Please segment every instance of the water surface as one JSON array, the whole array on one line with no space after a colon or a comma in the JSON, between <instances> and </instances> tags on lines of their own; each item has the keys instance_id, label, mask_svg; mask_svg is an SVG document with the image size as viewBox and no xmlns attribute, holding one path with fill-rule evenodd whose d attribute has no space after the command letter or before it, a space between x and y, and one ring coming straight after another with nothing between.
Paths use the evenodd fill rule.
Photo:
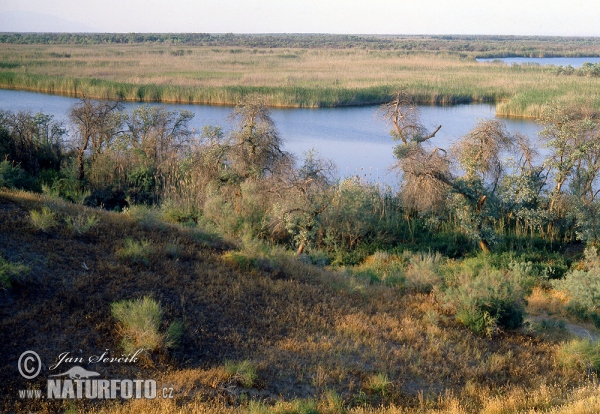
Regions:
<instances>
[{"instance_id":1,"label":"water surface","mask_svg":"<svg viewBox=\"0 0 600 414\"><path fill-rule=\"evenodd\" d=\"M389 134L390 127L377 116L377 107L347 107L343 108L301 109L272 109L272 117L285 143L285 149L300 158L306 152L312 149L317 150L321 156L333 160L338 168L338 175L342 177L357 175L374 182L383 182L392 183L396 180L394 174L389 174L388 169L394 164L393 149L395 145ZM433 141L436 146L445 147L472 129L478 121L496 118L494 105L477 104L446 107L426 106L420 108L423 125L432 130L438 125L443 125ZM22 91L0 90L0 110L43 112L67 123L69 109L79 101L74 98ZM228 117L232 112L232 107L151 103L150 105L160 105L170 110L189 110L195 115L190 125L198 132L205 125L221 126L227 132L229 125ZM520 132L534 138L540 129L534 122L515 119L502 119L510 133ZM142 104L138 103L124 103L125 107L130 110Z\"/></svg>"},{"instance_id":2,"label":"water surface","mask_svg":"<svg viewBox=\"0 0 600 414\"><path fill-rule=\"evenodd\" d=\"M600 63L600 57L557 57L537 58L515 57L509 57L507 58L478 58L477 61L482 62L489 62L500 61L510 65L517 65L532 63L543 65L566 66L570 65L575 68L580 68L585 62L594 63Z\"/></svg>"}]
</instances>

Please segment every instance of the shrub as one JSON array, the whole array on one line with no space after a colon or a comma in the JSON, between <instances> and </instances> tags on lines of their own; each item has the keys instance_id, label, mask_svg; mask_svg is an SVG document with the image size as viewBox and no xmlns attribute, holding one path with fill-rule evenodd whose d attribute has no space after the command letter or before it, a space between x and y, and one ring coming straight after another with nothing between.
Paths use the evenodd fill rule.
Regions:
<instances>
[{"instance_id":1,"label":"shrub","mask_svg":"<svg viewBox=\"0 0 600 414\"><path fill-rule=\"evenodd\" d=\"M147 296L137 300L127 300L111 303L111 312L113 316L120 324L120 333L124 336L121 344L125 353L132 353L141 348L151 351L176 347L178 344L183 332L183 326L181 322L176 321L171 323L167 328L165 333L160 332L163 314L162 308L158 302Z\"/></svg>"},{"instance_id":2,"label":"shrub","mask_svg":"<svg viewBox=\"0 0 600 414\"><path fill-rule=\"evenodd\" d=\"M259 259L257 258L241 252L231 251L233 252L228 252L223 255L223 259L227 262L235 266L241 270L260 269L259 263Z\"/></svg>"},{"instance_id":3,"label":"shrub","mask_svg":"<svg viewBox=\"0 0 600 414\"><path fill-rule=\"evenodd\" d=\"M145 239L138 241L136 241L131 238L126 238L124 242L123 248L118 251L118 255L120 259L125 260L129 260L134 263L140 263L145 264L147 267L149 264L148 256L152 253L152 249L151 242Z\"/></svg>"},{"instance_id":4,"label":"shrub","mask_svg":"<svg viewBox=\"0 0 600 414\"><path fill-rule=\"evenodd\" d=\"M14 165L7 160L0 162L0 187L5 187L11 189L20 189L38 192L42 190L37 180L18 165Z\"/></svg>"},{"instance_id":5,"label":"shrub","mask_svg":"<svg viewBox=\"0 0 600 414\"><path fill-rule=\"evenodd\" d=\"M22 264L18 263L12 263L5 259L0 255L0 289L7 289L11 288L14 281L21 281L24 275L30 272L30 268Z\"/></svg>"},{"instance_id":6,"label":"shrub","mask_svg":"<svg viewBox=\"0 0 600 414\"><path fill-rule=\"evenodd\" d=\"M97 216L93 214L81 213L74 217L67 217L65 220L68 228L73 234L80 235L87 233L90 229L97 225L99 220Z\"/></svg>"},{"instance_id":7,"label":"shrub","mask_svg":"<svg viewBox=\"0 0 600 414\"><path fill-rule=\"evenodd\" d=\"M378 373L372 376L371 376L367 385L367 389L372 392L383 396L388 392L390 387L392 383L388 378L387 374L382 373Z\"/></svg>"},{"instance_id":8,"label":"shrub","mask_svg":"<svg viewBox=\"0 0 600 414\"><path fill-rule=\"evenodd\" d=\"M142 205L132 205L126 208L122 211L129 217L142 225L146 227L153 228L163 228L164 224L161 218L161 214L156 208L148 206Z\"/></svg>"},{"instance_id":9,"label":"shrub","mask_svg":"<svg viewBox=\"0 0 600 414\"><path fill-rule=\"evenodd\" d=\"M121 189L113 189L111 186L103 189L94 190L90 195L86 197L83 204L90 207L100 208L111 211L121 211L129 205L126 199L126 195Z\"/></svg>"},{"instance_id":10,"label":"shrub","mask_svg":"<svg viewBox=\"0 0 600 414\"><path fill-rule=\"evenodd\" d=\"M236 381L242 386L246 388L252 388L257 378L256 368L249 359L239 362L226 361L225 366L225 370L232 380Z\"/></svg>"},{"instance_id":11,"label":"shrub","mask_svg":"<svg viewBox=\"0 0 600 414\"><path fill-rule=\"evenodd\" d=\"M363 279L367 279L370 284L384 284L388 286L402 286L405 280L403 268L404 268L404 262L400 257L383 252L377 252L370 256L360 265L353 268L352 273L356 276Z\"/></svg>"},{"instance_id":12,"label":"shrub","mask_svg":"<svg viewBox=\"0 0 600 414\"><path fill-rule=\"evenodd\" d=\"M39 211L35 210L30 211L30 221L33 226L36 230L45 232L51 228L56 226L57 224L56 216L49 207L45 206Z\"/></svg>"},{"instance_id":13,"label":"shrub","mask_svg":"<svg viewBox=\"0 0 600 414\"><path fill-rule=\"evenodd\" d=\"M582 268L577 268L567 273L564 279L552 281L552 285L556 289L567 293L570 299L568 306L569 310L583 319L587 319L590 315L600 313L600 258L595 247L588 247L585 251L585 259L582 264Z\"/></svg>"},{"instance_id":14,"label":"shrub","mask_svg":"<svg viewBox=\"0 0 600 414\"><path fill-rule=\"evenodd\" d=\"M597 373L600 371L600 343L587 339L574 339L561 345L558 351L557 357L559 364L568 368L582 369L587 371L592 370Z\"/></svg>"},{"instance_id":15,"label":"shrub","mask_svg":"<svg viewBox=\"0 0 600 414\"><path fill-rule=\"evenodd\" d=\"M438 253L415 253L405 252L404 257L408 260L409 264L406 273L406 287L417 292L428 293L435 287L441 285L442 281L440 274L441 266L443 263L443 256Z\"/></svg>"},{"instance_id":16,"label":"shrub","mask_svg":"<svg viewBox=\"0 0 600 414\"><path fill-rule=\"evenodd\" d=\"M456 308L455 319L477 333L493 334L498 328L514 329L522 325L525 311L524 291L511 272L501 271L486 265L478 271L474 269L464 269L457 279L456 285L446 290L446 302Z\"/></svg>"}]
</instances>

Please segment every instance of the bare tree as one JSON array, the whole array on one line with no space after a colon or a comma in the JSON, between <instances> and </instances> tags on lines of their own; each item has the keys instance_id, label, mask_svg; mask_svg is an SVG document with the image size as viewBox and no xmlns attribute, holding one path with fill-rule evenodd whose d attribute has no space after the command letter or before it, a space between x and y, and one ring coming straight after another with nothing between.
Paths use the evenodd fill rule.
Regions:
<instances>
[{"instance_id":1,"label":"bare tree","mask_svg":"<svg viewBox=\"0 0 600 414\"><path fill-rule=\"evenodd\" d=\"M441 124L433 132L429 132L421 123L420 118L420 112L411 95L404 90L398 91L394 100L381 106L379 110L380 116L392 126L391 134L394 140L399 140L405 145L412 143L422 143L434 137L441 128Z\"/></svg>"}]
</instances>

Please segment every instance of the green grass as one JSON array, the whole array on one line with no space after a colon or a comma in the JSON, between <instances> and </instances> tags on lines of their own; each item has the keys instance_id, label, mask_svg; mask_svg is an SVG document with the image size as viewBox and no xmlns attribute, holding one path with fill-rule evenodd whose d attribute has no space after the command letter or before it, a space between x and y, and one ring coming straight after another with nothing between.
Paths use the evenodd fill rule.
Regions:
<instances>
[{"instance_id":1,"label":"green grass","mask_svg":"<svg viewBox=\"0 0 600 414\"><path fill-rule=\"evenodd\" d=\"M172 322L168 327L165 333L160 332L163 315L163 311L159 302L147 296L136 300L126 300L115 302L111 304L111 312L113 316L120 324L120 331L123 338L121 344L125 353L134 353L140 349L152 352L157 350L177 347L183 332L183 324L179 321Z\"/></svg>"},{"instance_id":2,"label":"green grass","mask_svg":"<svg viewBox=\"0 0 600 414\"><path fill-rule=\"evenodd\" d=\"M239 383L241 385L246 388L252 388L254 385L257 378L256 368L252 362L248 360L244 360L239 362L227 361L225 364L225 370L232 380Z\"/></svg>"},{"instance_id":3,"label":"green grass","mask_svg":"<svg viewBox=\"0 0 600 414\"><path fill-rule=\"evenodd\" d=\"M592 370L597 374L600 373L600 345L598 342L587 339L573 339L561 345L558 350L557 359L559 364L568 368L572 368L579 369L583 371Z\"/></svg>"},{"instance_id":4,"label":"green grass","mask_svg":"<svg viewBox=\"0 0 600 414\"><path fill-rule=\"evenodd\" d=\"M125 238L122 249L119 249L117 253L119 258L126 261L130 261L134 263L149 265L149 257L153 251L152 245L150 240L144 239L137 241L131 238Z\"/></svg>"},{"instance_id":5,"label":"green grass","mask_svg":"<svg viewBox=\"0 0 600 414\"><path fill-rule=\"evenodd\" d=\"M39 231L46 232L58 224L57 220L56 215L48 206L44 206L39 210L34 210L30 211L30 222L34 229Z\"/></svg>"},{"instance_id":6,"label":"green grass","mask_svg":"<svg viewBox=\"0 0 600 414\"><path fill-rule=\"evenodd\" d=\"M15 281L22 281L24 276L30 272L30 268L29 267L19 263L13 263L7 260L0 255L0 289L10 289Z\"/></svg>"},{"instance_id":7,"label":"green grass","mask_svg":"<svg viewBox=\"0 0 600 414\"><path fill-rule=\"evenodd\" d=\"M82 235L86 233L98 224L99 219L97 215L91 214L81 213L77 215L72 217L66 217L65 221L68 229L75 235Z\"/></svg>"},{"instance_id":8,"label":"green grass","mask_svg":"<svg viewBox=\"0 0 600 414\"><path fill-rule=\"evenodd\" d=\"M383 373L377 373L369 378L367 385L367 389L372 392L376 394L384 395L389 392L390 387L392 386L392 382L388 378L387 374Z\"/></svg>"}]
</instances>

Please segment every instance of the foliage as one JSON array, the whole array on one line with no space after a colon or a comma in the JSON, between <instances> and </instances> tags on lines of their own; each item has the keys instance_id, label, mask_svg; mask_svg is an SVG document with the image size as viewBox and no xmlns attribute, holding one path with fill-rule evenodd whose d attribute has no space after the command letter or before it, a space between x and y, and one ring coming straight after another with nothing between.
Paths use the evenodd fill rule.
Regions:
<instances>
[{"instance_id":1,"label":"foliage","mask_svg":"<svg viewBox=\"0 0 600 414\"><path fill-rule=\"evenodd\" d=\"M588 339L574 339L563 344L558 350L557 358L560 365L570 368L580 369L589 372L590 370L597 374L600 372L600 346L598 342Z\"/></svg>"},{"instance_id":2,"label":"foliage","mask_svg":"<svg viewBox=\"0 0 600 414\"><path fill-rule=\"evenodd\" d=\"M233 381L238 382L242 386L246 388L252 388L255 384L257 378L256 369L255 365L249 360L245 360L237 362L226 361L225 366L225 370Z\"/></svg>"},{"instance_id":3,"label":"foliage","mask_svg":"<svg viewBox=\"0 0 600 414\"><path fill-rule=\"evenodd\" d=\"M119 258L123 260L128 260L134 263L138 263L145 264L147 267L149 264L149 255L152 255L153 248L150 240L144 239L137 241L129 237L124 240L123 247L119 249L117 253Z\"/></svg>"},{"instance_id":4,"label":"foliage","mask_svg":"<svg viewBox=\"0 0 600 414\"><path fill-rule=\"evenodd\" d=\"M18 112L0 111L0 153L4 159L18 165L30 174L35 175L44 169L59 170L63 157L63 147L62 138L67 133L62 123L53 120L53 116L41 113L34 114L22 111Z\"/></svg>"},{"instance_id":5,"label":"foliage","mask_svg":"<svg viewBox=\"0 0 600 414\"><path fill-rule=\"evenodd\" d=\"M352 274L358 278L365 279L371 284L382 284L388 286L401 287L405 284L404 267L404 259L384 252L378 252L368 257L359 265L352 268Z\"/></svg>"},{"instance_id":6,"label":"foliage","mask_svg":"<svg viewBox=\"0 0 600 414\"><path fill-rule=\"evenodd\" d=\"M29 174L18 165L13 165L13 163L7 160L0 162L0 187L5 187L11 189L21 189L31 191L40 191L40 186L33 176Z\"/></svg>"},{"instance_id":7,"label":"foliage","mask_svg":"<svg viewBox=\"0 0 600 414\"><path fill-rule=\"evenodd\" d=\"M14 263L9 261L0 254L0 289L10 289L15 281L17 282L21 282L24 276L30 272L30 268L28 266L18 263Z\"/></svg>"},{"instance_id":8,"label":"foliage","mask_svg":"<svg viewBox=\"0 0 600 414\"><path fill-rule=\"evenodd\" d=\"M87 233L90 229L94 227L98 224L99 220L98 216L94 214L79 213L77 216L73 217L69 216L65 218L65 220L67 227L71 232L75 234L80 235Z\"/></svg>"},{"instance_id":9,"label":"foliage","mask_svg":"<svg viewBox=\"0 0 600 414\"><path fill-rule=\"evenodd\" d=\"M372 392L376 394L385 395L389 390L389 389L392 384L388 377L385 373L378 373L372 376L371 376L367 385L367 389Z\"/></svg>"},{"instance_id":10,"label":"foliage","mask_svg":"<svg viewBox=\"0 0 600 414\"><path fill-rule=\"evenodd\" d=\"M30 211L29 220L32 225L35 229L39 231L46 232L50 229L54 227L58 224L56 215L48 206L44 206L39 210L34 210Z\"/></svg>"},{"instance_id":11,"label":"foliage","mask_svg":"<svg viewBox=\"0 0 600 414\"><path fill-rule=\"evenodd\" d=\"M183 332L183 325L177 321L171 323L167 328L165 333L160 333L163 315L163 311L159 302L147 296L136 300L122 300L111 304L111 312L113 316L120 324L120 333L123 337L121 344L125 353L133 353L142 348L147 351L151 352L174 347L178 344Z\"/></svg>"},{"instance_id":12,"label":"foliage","mask_svg":"<svg viewBox=\"0 0 600 414\"><path fill-rule=\"evenodd\" d=\"M580 308L584 316L595 314L600 314L600 259L596 247L591 246L585 249L585 258L581 266L573 269L567 273L563 279L554 280L552 284L554 288L566 292L570 300L569 304L573 309Z\"/></svg>"},{"instance_id":13,"label":"foliage","mask_svg":"<svg viewBox=\"0 0 600 414\"><path fill-rule=\"evenodd\" d=\"M477 260L463 262L450 288L445 293L445 302L456 310L456 320L478 333L492 335L499 329L514 329L519 327L523 322L525 311L524 291L521 278L522 272L518 271L505 271L494 269L485 261Z\"/></svg>"},{"instance_id":14,"label":"foliage","mask_svg":"<svg viewBox=\"0 0 600 414\"><path fill-rule=\"evenodd\" d=\"M406 272L406 287L415 291L425 293L431 292L435 288L441 286L443 281L440 275L444 259L442 255L438 253L413 253L405 251L403 256L408 260L408 266Z\"/></svg>"}]
</instances>

